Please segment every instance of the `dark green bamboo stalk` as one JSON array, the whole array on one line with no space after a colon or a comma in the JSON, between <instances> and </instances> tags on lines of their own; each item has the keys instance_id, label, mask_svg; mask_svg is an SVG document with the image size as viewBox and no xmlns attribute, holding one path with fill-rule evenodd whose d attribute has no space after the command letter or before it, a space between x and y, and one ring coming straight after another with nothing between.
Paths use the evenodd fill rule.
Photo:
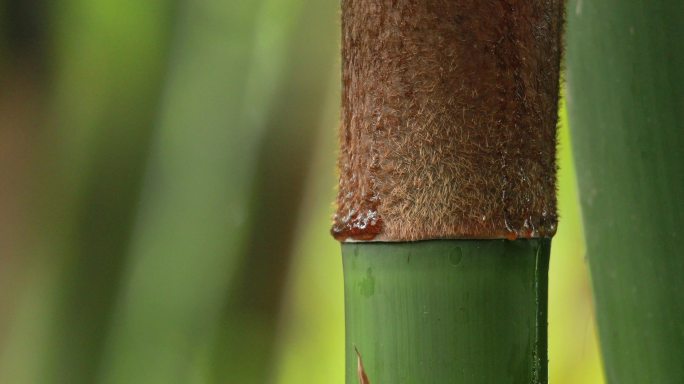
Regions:
<instances>
[{"instance_id":1,"label":"dark green bamboo stalk","mask_svg":"<svg viewBox=\"0 0 684 384\"><path fill-rule=\"evenodd\" d=\"M358 383L356 347L362 357L364 367L370 383L459 383L534 384L547 382L547 278L550 244L548 239L526 240L439 240L410 243L349 243L342 246L345 278L346 342L346 380L347 384Z\"/></svg>"},{"instance_id":2,"label":"dark green bamboo stalk","mask_svg":"<svg viewBox=\"0 0 684 384\"><path fill-rule=\"evenodd\" d=\"M684 258L682 252L684 209L684 68L684 2L677 0L617 0L585 1L570 1L568 12L568 105L589 260L597 309L597 317L607 380L611 383L684 383Z\"/></svg>"}]
</instances>

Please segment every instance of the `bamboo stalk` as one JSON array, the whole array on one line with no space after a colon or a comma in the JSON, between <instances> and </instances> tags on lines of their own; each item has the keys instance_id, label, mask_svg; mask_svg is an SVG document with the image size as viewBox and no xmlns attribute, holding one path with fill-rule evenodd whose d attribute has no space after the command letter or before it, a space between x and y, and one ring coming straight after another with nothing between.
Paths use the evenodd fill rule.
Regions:
<instances>
[{"instance_id":1,"label":"bamboo stalk","mask_svg":"<svg viewBox=\"0 0 684 384\"><path fill-rule=\"evenodd\" d=\"M625 0L570 1L568 16L568 106L589 261L597 312L597 320L608 383L684 383L684 278L684 260L681 249L684 215L684 113L682 107L684 97L684 3L676 0L652 1Z\"/></svg>"},{"instance_id":2,"label":"bamboo stalk","mask_svg":"<svg viewBox=\"0 0 684 384\"><path fill-rule=\"evenodd\" d=\"M407 1L370 3L347 0L342 2L342 123L339 160L340 182L332 234L342 242L345 282L347 383L547 383L546 334L546 301L549 242L556 229L555 152L562 1L477 2L468 0L411 2Z\"/></svg>"},{"instance_id":3,"label":"bamboo stalk","mask_svg":"<svg viewBox=\"0 0 684 384\"><path fill-rule=\"evenodd\" d=\"M339 195L332 233L342 244L345 284L347 383L546 383L546 292L550 238L556 231L555 153L562 2L514 2L431 1L370 4L348 0L342 2L343 89Z\"/></svg>"},{"instance_id":4,"label":"bamboo stalk","mask_svg":"<svg viewBox=\"0 0 684 384\"><path fill-rule=\"evenodd\" d=\"M550 246L549 239L524 240L438 240L410 243L351 243L342 245L345 278L346 342L347 383L358 383L356 348L360 353L370 383L546 383L547 371L547 276Z\"/></svg>"}]
</instances>

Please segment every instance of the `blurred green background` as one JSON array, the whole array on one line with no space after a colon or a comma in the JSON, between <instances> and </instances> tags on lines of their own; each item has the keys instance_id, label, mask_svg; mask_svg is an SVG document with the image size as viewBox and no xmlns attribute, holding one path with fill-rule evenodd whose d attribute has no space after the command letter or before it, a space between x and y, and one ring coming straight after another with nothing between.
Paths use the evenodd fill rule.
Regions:
<instances>
[{"instance_id":1,"label":"blurred green background","mask_svg":"<svg viewBox=\"0 0 684 384\"><path fill-rule=\"evenodd\" d=\"M340 92L338 1L304 0L0 0L0 383L344 383L343 286L339 246L328 234L335 183L335 158ZM602 383L568 131L562 108L559 187L561 224L553 245L550 278L550 382L555 383Z\"/></svg>"}]
</instances>

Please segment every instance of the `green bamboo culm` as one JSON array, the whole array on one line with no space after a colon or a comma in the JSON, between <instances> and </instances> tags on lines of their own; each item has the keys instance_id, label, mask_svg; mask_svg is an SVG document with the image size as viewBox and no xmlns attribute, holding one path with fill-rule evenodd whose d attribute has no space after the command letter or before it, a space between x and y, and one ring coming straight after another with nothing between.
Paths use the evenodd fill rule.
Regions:
<instances>
[{"instance_id":1,"label":"green bamboo culm","mask_svg":"<svg viewBox=\"0 0 684 384\"><path fill-rule=\"evenodd\" d=\"M361 383L357 369L357 349L362 359L364 370L370 383L547 384L547 276L551 239L524 239L520 240L437 240L389 243L342 243L344 272L346 327L346 384Z\"/></svg>"},{"instance_id":2,"label":"green bamboo culm","mask_svg":"<svg viewBox=\"0 0 684 384\"><path fill-rule=\"evenodd\" d=\"M342 98L337 206L331 234L342 243L344 269L346 322L346 383L539 384L547 383L547 277L550 240L556 230L555 163L557 108L563 2L555 0L540 2L474 2L465 0L412 2L363 2L344 0L342 4Z\"/></svg>"},{"instance_id":3,"label":"green bamboo culm","mask_svg":"<svg viewBox=\"0 0 684 384\"><path fill-rule=\"evenodd\" d=\"M677 0L642 1L634 0L613 0L591 1L573 0L568 5L567 55L568 106L590 267L597 311L597 318L607 381L614 384L649 383L684 383L684 259L682 255L684 204L684 47L684 2Z\"/></svg>"}]
</instances>

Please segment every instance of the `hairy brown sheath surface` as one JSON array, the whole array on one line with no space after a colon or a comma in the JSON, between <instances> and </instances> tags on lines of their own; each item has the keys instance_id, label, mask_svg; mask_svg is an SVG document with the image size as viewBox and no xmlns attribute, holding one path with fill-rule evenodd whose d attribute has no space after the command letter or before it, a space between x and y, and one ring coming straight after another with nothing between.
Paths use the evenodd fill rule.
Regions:
<instances>
[{"instance_id":1,"label":"hairy brown sheath surface","mask_svg":"<svg viewBox=\"0 0 684 384\"><path fill-rule=\"evenodd\" d=\"M343 90L339 166L340 174L336 213L332 233L339 239L402 241L441 238L504 238L553 236L557 225L555 180L556 168L555 151L563 0L342 0L342 28Z\"/></svg>"}]
</instances>

